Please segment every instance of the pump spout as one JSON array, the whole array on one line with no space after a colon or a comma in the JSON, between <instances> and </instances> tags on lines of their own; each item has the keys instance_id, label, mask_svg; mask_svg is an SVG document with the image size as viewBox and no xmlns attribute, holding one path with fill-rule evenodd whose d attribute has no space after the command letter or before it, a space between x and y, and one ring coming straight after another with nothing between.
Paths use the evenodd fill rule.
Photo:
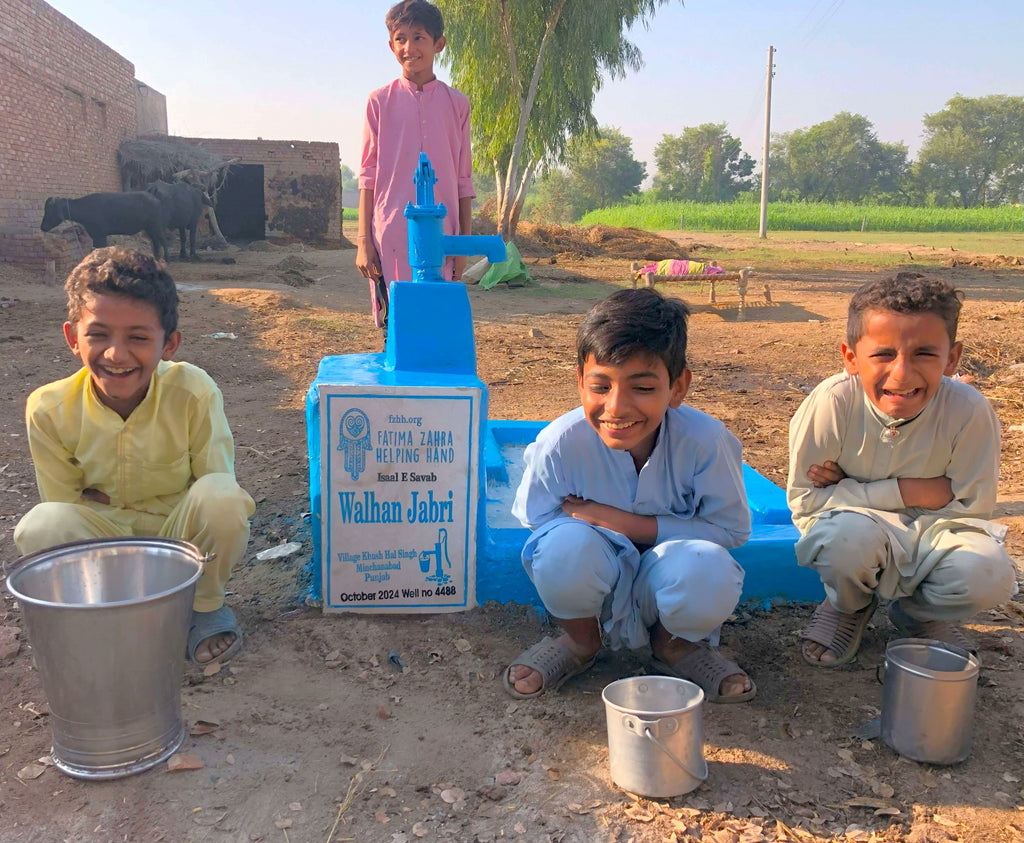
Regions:
<instances>
[{"instance_id":1,"label":"pump spout","mask_svg":"<svg viewBox=\"0 0 1024 843\"><path fill-rule=\"evenodd\" d=\"M489 235L442 235L442 250L445 255L485 255L491 264L505 261L507 257L506 247L500 236Z\"/></svg>"}]
</instances>

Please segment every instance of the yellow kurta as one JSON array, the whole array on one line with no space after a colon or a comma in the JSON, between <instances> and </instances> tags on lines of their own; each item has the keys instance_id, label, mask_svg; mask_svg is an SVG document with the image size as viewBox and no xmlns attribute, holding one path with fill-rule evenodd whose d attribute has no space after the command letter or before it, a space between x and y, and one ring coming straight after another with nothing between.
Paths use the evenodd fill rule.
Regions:
<instances>
[{"instance_id":1,"label":"yellow kurta","mask_svg":"<svg viewBox=\"0 0 1024 843\"><path fill-rule=\"evenodd\" d=\"M244 556L254 504L250 496L235 483L233 442L219 388L206 372L192 364L160 361L145 397L126 419L99 401L86 368L67 378L40 387L31 394L25 407L28 436L41 502L20 521L14 538L21 554L33 553L63 542L123 535L160 535L191 541L205 554L215 554L197 586L195 610L209 612L223 604L226 583L232 567ZM107 505L82 496L86 488L104 493L111 501Z\"/></svg>"}]
</instances>

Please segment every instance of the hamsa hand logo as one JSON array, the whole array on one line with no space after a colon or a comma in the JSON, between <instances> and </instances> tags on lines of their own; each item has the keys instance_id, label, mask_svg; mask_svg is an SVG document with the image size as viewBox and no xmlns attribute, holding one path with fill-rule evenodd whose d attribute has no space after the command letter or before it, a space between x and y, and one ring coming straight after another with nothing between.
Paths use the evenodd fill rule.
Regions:
<instances>
[{"instance_id":1,"label":"hamsa hand logo","mask_svg":"<svg viewBox=\"0 0 1024 843\"><path fill-rule=\"evenodd\" d=\"M345 470L349 472L353 481L357 480L366 467L366 453L371 449L369 420L364 412L356 408L350 408L342 417L340 422L339 441L337 450L345 450L344 463Z\"/></svg>"}]
</instances>

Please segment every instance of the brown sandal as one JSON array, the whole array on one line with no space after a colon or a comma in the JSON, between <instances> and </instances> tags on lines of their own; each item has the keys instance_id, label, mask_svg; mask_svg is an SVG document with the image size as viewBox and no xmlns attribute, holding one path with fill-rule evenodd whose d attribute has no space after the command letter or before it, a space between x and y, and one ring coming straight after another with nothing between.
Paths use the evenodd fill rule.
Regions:
<instances>
[{"instance_id":1,"label":"brown sandal","mask_svg":"<svg viewBox=\"0 0 1024 843\"><path fill-rule=\"evenodd\" d=\"M894 600L890 605L888 611L889 619L900 633L908 637L937 640L960 648L978 656L977 649L971 645L970 641L959 626L951 621L937 620L919 621L909 616L902 607L898 601Z\"/></svg>"},{"instance_id":2,"label":"brown sandal","mask_svg":"<svg viewBox=\"0 0 1024 843\"><path fill-rule=\"evenodd\" d=\"M654 668L666 675L693 682L702 688L709 702L720 703L741 703L753 699L757 691L756 686L744 670L721 654L718 650L710 648L706 643L699 643L696 649L671 665L656 658L652 660ZM747 691L733 695L721 695L720 690L722 680L733 675L744 675L751 682L751 688Z\"/></svg>"},{"instance_id":3,"label":"brown sandal","mask_svg":"<svg viewBox=\"0 0 1024 843\"><path fill-rule=\"evenodd\" d=\"M837 656L836 661L825 662L808 658L802 642L800 652L805 661L815 667L831 668L850 663L855 659L861 643L864 632L878 604L878 596L873 596L869 605L860 611L853 613L839 612L827 598L815 609L810 622L801 634L801 642L809 641L822 645Z\"/></svg>"},{"instance_id":4,"label":"brown sandal","mask_svg":"<svg viewBox=\"0 0 1024 843\"><path fill-rule=\"evenodd\" d=\"M514 659L503 675L503 685L507 693L518 699L531 699L539 696L545 692L557 690L569 679L583 673L593 666L595 657L584 663L558 640L547 636ZM542 678L542 685L537 691L530 693L518 692L509 676L509 668L516 665L525 666L540 673Z\"/></svg>"}]
</instances>

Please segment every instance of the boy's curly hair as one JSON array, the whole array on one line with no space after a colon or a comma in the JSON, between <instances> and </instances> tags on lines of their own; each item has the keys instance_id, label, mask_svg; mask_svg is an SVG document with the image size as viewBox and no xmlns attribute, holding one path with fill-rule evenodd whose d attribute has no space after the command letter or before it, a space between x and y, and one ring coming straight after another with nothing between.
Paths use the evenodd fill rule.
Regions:
<instances>
[{"instance_id":1,"label":"boy's curly hair","mask_svg":"<svg viewBox=\"0 0 1024 843\"><path fill-rule=\"evenodd\" d=\"M914 271L902 271L864 285L855 292L849 303L847 329L847 345L852 349L862 336L864 329L864 313L869 310L887 310L904 314L933 313L944 321L951 344L955 342L959 317L964 296L963 291L934 276Z\"/></svg>"},{"instance_id":2,"label":"boy's curly hair","mask_svg":"<svg viewBox=\"0 0 1024 843\"><path fill-rule=\"evenodd\" d=\"M96 249L84 258L71 272L65 284L68 297L68 321L74 325L80 320L87 295L118 295L150 303L156 308L166 337L177 330L178 314L178 297L175 284L164 263L140 252L115 246Z\"/></svg>"},{"instance_id":3,"label":"boy's curly hair","mask_svg":"<svg viewBox=\"0 0 1024 843\"><path fill-rule=\"evenodd\" d=\"M439 9L431 3L424 0L403 0L392 7L386 14L385 22L389 33L393 33L396 28L401 25L410 26L421 26L435 41L444 35L443 16Z\"/></svg>"},{"instance_id":4,"label":"boy's curly hair","mask_svg":"<svg viewBox=\"0 0 1024 843\"><path fill-rule=\"evenodd\" d=\"M620 290L597 303L586 315L578 330L577 339L577 365L580 375L591 354L599 364L621 365L637 354L647 354L661 359L667 368L670 380L674 382L686 368L687 326L688 308L679 300L665 297L654 289L642 288L635 290Z\"/></svg>"}]
</instances>

